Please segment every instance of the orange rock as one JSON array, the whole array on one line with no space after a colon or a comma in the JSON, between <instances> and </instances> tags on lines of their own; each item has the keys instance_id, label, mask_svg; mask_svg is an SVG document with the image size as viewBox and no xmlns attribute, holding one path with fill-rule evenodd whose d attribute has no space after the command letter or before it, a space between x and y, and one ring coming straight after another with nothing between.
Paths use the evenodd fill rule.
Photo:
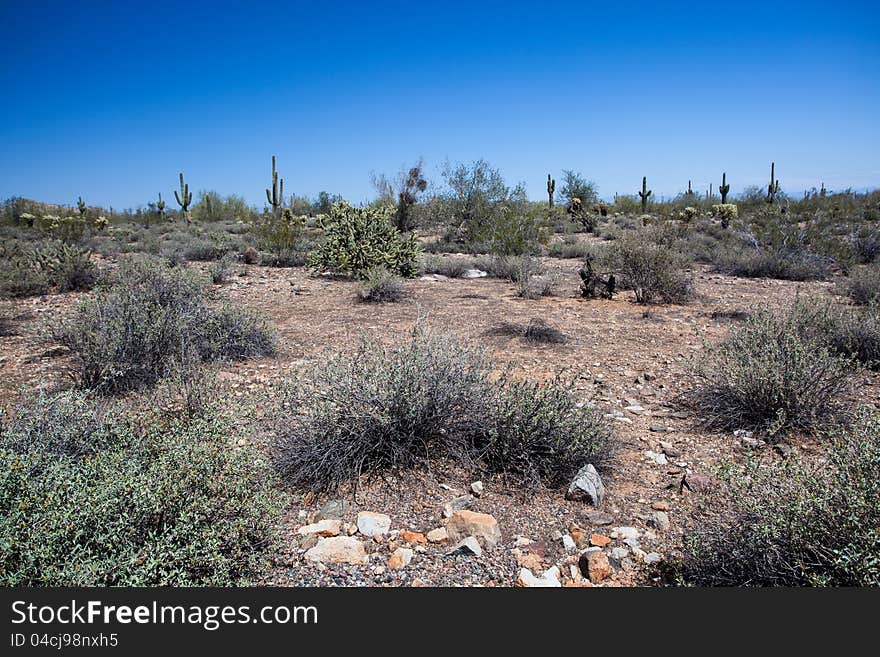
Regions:
<instances>
[{"instance_id":1,"label":"orange rock","mask_svg":"<svg viewBox=\"0 0 880 657\"><path fill-rule=\"evenodd\" d=\"M589 555L587 564L588 575L591 582L598 583L603 581L612 575L613 570L607 557L604 552L596 551Z\"/></svg>"},{"instance_id":2,"label":"orange rock","mask_svg":"<svg viewBox=\"0 0 880 657\"><path fill-rule=\"evenodd\" d=\"M533 571L539 571L543 569L543 559L537 554L528 552L526 553L521 553L517 555L517 562L519 566L527 568Z\"/></svg>"},{"instance_id":3,"label":"orange rock","mask_svg":"<svg viewBox=\"0 0 880 657\"><path fill-rule=\"evenodd\" d=\"M585 540L586 536L584 531L578 526L574 524L569 526L569 533L577 546L581 546Z\"/></svg>"},{"instance_id":4,"label":"orange rock","mask_svg":"<svg viewBox=\"0 0 880 657\"><path fill-rule=\"evenodd\" d=\"M611 541L609 537L599 534L595 533L591 535L590 540L591 545L599 547L604 547L608 545Z\"/></svg>"},{"instance_id":5,"label":"orange rock","mask_svg":"<svg viewBox=\"0 0 880 657\"><path fill-rule=\"evenodd\" d=\"M303 500L303 506L309 507L314 502L315 496L315 492L311 491L306 494Z\"/></svg>"},{"instance_id":6,"label":"orange rock","mask_svg":"<svg viewBox=\"0 0 880 657\"><path fill-rule=\"evenodd\" d=\"M446 526L449 541L455 543L469 536L474 536L484 547L493 547L502 541L501 532L497 521L492 515L465 510L460 510L453 513Z\"/></svg>"},{"instance_id":7,"label":"orange rock","mask_svg":"<svg viewBox=\"0 0 880 657\"><path fill-rule=\"evenodd\" d=\"M669 504L664 501L656 501L651 504L651 508L658 511L669 511Z\"/></svg>"},{"instance_id":8,"label":"orange rock","mask_svg":"<svg viewBox=\"0 0 880 657\"><path fill-rule=\"evenodd\" d=\"M424 534L418 532L404 531L400 531L399 536L409 544L413 544L415 543L423 545L427 545L427 539Z\"/></svg>"},{"instance_id":9,"label":"orange rock","mask_svg":"<svg viewBox=\"0 0 880 657\"><path fill-rule=\"evenodd\" d=\"M413 550L405 548L397 548L388 560L388 566L394 569L399 569L403 568L409 564L413 556Z\"/></svg>"}]
</instances>

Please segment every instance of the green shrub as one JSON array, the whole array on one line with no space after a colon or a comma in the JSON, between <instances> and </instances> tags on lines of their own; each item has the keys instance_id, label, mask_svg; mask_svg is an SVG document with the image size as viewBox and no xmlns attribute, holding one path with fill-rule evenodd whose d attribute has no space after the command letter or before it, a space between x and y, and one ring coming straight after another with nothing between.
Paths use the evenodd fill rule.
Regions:
<instances>
[{"instance_id":1,"label":"green shrub","mask_svg":"<svg viewBox=\"0 0 880 657\"><path fill-rule=\"evenodd\" d=\"M468 270L476 267L475 260L471 258L457 257L442 257L434 255L428 255L423 262L423 271L427 274L438 274L452 278L458 278Z\"/></svg>"},{"instance_id":2,"label":"green shrub","mask_svg":"<svg viewBox=\"0 0 880 657\"><path fill-rule=\"evenodd\" d=\"M719 258L718 265L721 270L732 275L747 278L770 278L797 281L826 280L831 272L831 263L827 258L801 249L779 250L764 248L743 247L738 249L725 251Z\"/></svg>"},{"instance_id":3,"label":"green shrub","mask_svg":"<svg viewBox=\"0 0 880 657\"><path fill-rule=\"evenodd\" d=\"M50 240L30 246L19 246L9 251L0 261L0 295L10 297L34 296L47 293L53 286L60 292L91 289L97 281L98 277L97 269L91 259L91 251L56 240Z\"/></svg>"},{"instance_id":4,"label":"green shrub","mask_svg":"<svg viewBox=\"0 0 880 657\"><path fill-rule=\"evenodd\" d=\"M789 310L778 315L766 310L755 312L720 345L708 347L692 369L692 389L682 395L681 400L710 428L724 430L749 429L765 432L773 439L791 432L817 433L849 419L856 375L852 362L833 353L826 332L826 320L800 301Z\"/></svg>"},{"instance_id":5,"label":"green shrub","mask_svg":"<svg viewBox=\"0 0 880 657\"><path fill-rule=\"evenodd\" d=\"M593 247L586 242L578 240L576 236L567 236L562 240L553 242L549 245L548 252L551 257L566 259L582 259L593 252Z\"/></svg>"},{"instance_id":6,"label":"green shrub","mask_svg":"<svg viewBox=\"0 0 880 657\"><path fill-rule=\"evenodd\" d=\"M258 249L271 255L263 260L264 264L280 267L299 266L305 263L306 256L305 252L306 246L304 242L305 217L294 215L289 209L285 209L280 215L266 214L256 219L252 224L252 231Z\"/></svg>"},{"instance_id":7,"label":"green shrub","mask_svg":"<svg viewBox=\"0 0 880 657\"><path fill-rule=\"evenodd\" d=\"M386 207L378 208L367 207L356 208L341 200L332 206L329 216L319 221L324 231L324 241L308 257L309 266L317 270L326 270L363 279L372 267L383 267L405 278L418 276L419 248L413 233L402 234L394 226L391 220L392 209Z\"/></svg>"},{"instance_id":8,"label":"green shrub","mask_svg":"<svg viewBox=\"0 0 880 657\"><path fill-rule=\"evenodd\" d=\"M874 302L880 302L880 267L874 266L856 269L852 272L843 285L843 288L847 296L856 304L863 305L867 305Z\"/></svg>"},{"instance_id":9,"label":"green shrub","mask_svg":"<svg viewBox=\"0 0 880 657\"><path fill-rule=\"evenodd\" d=\"M863 308L834 310L827 308L822 312L821 330L822 336L832 351L845 357L853 359L872 369L880 369L880 303L875 302Z\"/></svg>"},{"instance_id":10,"label":"green shrub","mask_svg":"<svg viewBox=\"0 0 880 657\"><path fill-rule=\"evenodd\" d=\"M386 269L380 267L371 269L368 273L366 279L363 283L358 295L361 301L366 302L378 303L399 302L406 296L406 290L401 279Z\"/></svg>"},{"instance_id":11,"label":"green shrub","mask_svg":"<svg viewBox=\"0 0 880 657\"><path fill-rule=\"evenodd\" d=\"M0 296L8 298L35 296L46 294L50 288L50 281L46 272L36 269L26 262L16 258L14 259L5 258L0 260Z\"/></svg>"},{"instance_id":12,"label":"green shrub","mask_svg":"<svg viewBox=\"0 0 880 657\"><path fill-rule=\"evenodd\" d=\"M695 524L685 536L681 559L674 564L674 571L682 583L700 586L880 586L880 419L863 415L850 432L832 436L823 461L809 462L793 457L771 467L762 467L754 461L730 469L721 476L719 491L701 501L695 515Z\"/></svg>"},{"instance_id":13,"label":"green shrub","mask_svg":"<svg viewBox=\"0 0 880 657\"><path fill-rule=\"evenodd\" d=\"M483 435L480 442L484 444L481 461L486 471L551 486L566 485L581 467L590 462L599 470L609 465L613 452L612 432L609 425L593 407L577 403L572 382L557 379L544 383L511 380L500 384L497 394L491 396L491 407L484 417Z\"/></svg>"},{"instance_id":14,"label":"green shrub","mask_svg":"<svg viewBox=\"0 0 880 657\"><path fill-rule=\"evenodd\" d=\"M274 350L272 335L264 324L247 313L228 309L215 310L206 305L203 284L193 273L179 267L169 268L151 260L138 258L123 262L113 281L92 299L84 300L66 320L54 327L53 333L57 342L68 347L72 352L79 382L83 386L113 393L153 384L174 368L192 360L236 359L269 354Z\"/></svg>"},{"instance_id":15,"label":"green shrub","mask_svg":"<svg viewBox=\"0 0 880 657\"><path fill-rule=\"evenodd\" d=\"M224 586L245 584L265 566L264 552L282 508L282 496L272 488L272 475L251 448L235 448L230 439L231 428L215 414L188 423L164 422L139 414L137 421L124 417L118 409L105 415L92 401L76 392L40 398L30 407L18 410L12 423L0 431L0 584L7 586Z\"/></svg>"},{"instance_id":16,"label":"green shrub","mask_svg":"<svg viewBox=\"0 0 880 657\"><path fill-rule=\"evenodd\" d=\"M656 232L648 230L642 230L622 236L609 245L603 254L603 269L611 271L616 275L619 289L634 289L637 303L659 302L681 304L686 303L693 298L693 277L685 271L691 264L687 257L674 249L671 245L662 241L655 241Z\"/></svg>"},{"instance_id":17,"label":"green shrub","mask_svg":"<svg viewBox=\"0 0 880 657\"><path fill-rule=\"evenodd\" d=\"M228 282L234 271L237 258L233 253L230 252L225 254L217 261L210 266L209 272L213 283L219 285Z\"/></svg>"},{"instance_id":18,"label":"green shrub","mask_svg":"<svg viewBox=\"0 0 880 657\"><path fill-rule=\"evenodd\" d=\"M575 405L570 387L558 383L533 385L489 378L492 365L482 353L448 338L417 329L408 342L391 348L364 340L355 356L335 356L315 367L314 372L286 394L284 410L279 416L273 455L282 476L293 485L317 491L332 491L343 483L363 476L382 475L425 466L433 459L452 458L467 467L557 485L589 461L603 468L610 458L612 446L609 428L590 407Z\"/></svg>"}]
</instances>

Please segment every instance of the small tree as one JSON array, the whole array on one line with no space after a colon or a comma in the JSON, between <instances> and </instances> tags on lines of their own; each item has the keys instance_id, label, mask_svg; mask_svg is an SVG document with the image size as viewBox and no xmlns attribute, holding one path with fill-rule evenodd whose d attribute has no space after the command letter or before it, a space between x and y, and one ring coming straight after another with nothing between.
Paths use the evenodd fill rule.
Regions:
<instances>
[{"instance_id":1,"label":"small tree","mask_svg":"<svg viewBox=\"0 0 880 657\"><path fill-rule=\"evenodd\" d=\"M586 180L579 172L575 172L571 170L563 170L563 185L561 191L562 196L570 206L576 198L580 200L582 208L586 208L598 202L598 196L596 186L594 182Z\"/></svg>"}]
</instances>

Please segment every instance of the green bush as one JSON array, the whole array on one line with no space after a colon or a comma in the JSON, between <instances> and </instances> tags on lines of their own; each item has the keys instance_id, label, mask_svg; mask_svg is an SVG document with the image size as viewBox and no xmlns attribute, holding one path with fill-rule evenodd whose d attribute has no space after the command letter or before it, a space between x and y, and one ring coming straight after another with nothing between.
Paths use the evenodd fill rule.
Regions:
<instances>
[{"instance_id":1,"label":"green bush","mask_svg":"<svg viewBox=\"0 0 880 657\"><path fill-rule=\"evenodd\" d=\"M264 264L281 267L300 266L305 264L306 256L305 252L306 244L304 240L305 220L304 216L295 216L289 209L285 209L280 215L266 214L254 220L251 228L258 250L268 253L270 257L263 258Z\"/></svg>"},{"instance_id":2,"label":"green bush","mask_svg":"<svg viewBox=\"0 0 880 657\"><path fill-rule=\"evenodd\" d=\"M406 290L401 279L386 269L380 267L371 269L368 273L366 279L363 283L358 295L361 301L371 303L379 303L400 302L406 295Z\"/></svg>"},{"instance_id":3,"label":"green bush","mask_svg":"<svg viewBox=\"0 0 880 657\"><path fill-rule=\"evenodd\" d=\"M852 272L843 285L844 292L855 304L866 305L876 302L880 302L880 267L874 266L856 269Z\"/></svg>"},{"instance_id":4,"label":"green bush","mask_svg":"<svg viewBox=\"0 0 880 657\"><path fill-rule=\"evenodd\" d=\"M476 267L475 259L462 257L443 257L430 254L424 258L423 265L423 271L427 274L438 274L452 278L458 278L468 270Z\"/></svg>"},{"instance_id":5,"label":"green bush","mask_svg":"<svg viewBox=\"0 0 880 657\"><path fill-rule=\"evenodd\" d=\"M44 294L53 288L60 292L91 289L97 281L98 277L97 269L91 259L91 251L57 240L50 240L43 242L11 249L0 260L0 295L10 297L34 296Z\"/></svg>"},{"instance_id":6,"label":"green bush","mask_svg":"<svg viewBox=\"0 0 880 657\"><path fill-rule=\"evenodd\" d=\"M484 445L480 460L486 471L500 474L533 483L555 486L567 484L580 468L589 462L601 470L608 466L614 451L611 427L592 406L577 403L572 382L557 379L544 383L512 380L500 383L496 394L490 395L491 405L484 417L485 427L479 441Z\"/></svg>"},{"instance_id":7,"label":"green bush","mask_svg":"<svg viewBox=\"0 0 880 657\"><path fill-rule=\"evenodd\" d=\"M12 423L0 431L0 584L6 586L223 586L245 584L265 567L265 550L282 507L282 496L272 488L273 477L254 450L234 447L230 439L231 428L215 414L186 423L161 421L139 414L136 422L116 410L105 413L80 393L65 393L52 397L42 397L16 413Z\"/></svg>"},{"instance_id":8,"label":"green bush","mask_svg":"<svg viewBox=\"0 0 880 657\"><path fill-rule=\"evenodd\" d=\"M180 267L169 268L153 260L138 258L123 262L111 283L90 299L84 300L67 319L54 327L53 334L57 342L68 347L72 352L80 384L86 387L113 393L153 384L182 363L201 360L236 359L272 354L274 350L274 339L265 325L248 313L227 308L216 310L206 305L203 283L192 273Z\"/></svg>"},{"instance_id":9,"label":"green bush","mask_svg":"<svg viewBox=\"0 0 880 657\"><path fill-rule=\"evenodd\" d=\"M693 277L684 270L691 266L689 259L664 240L657 239L658 233L652 230L641 230L623 235L607 247L602 256L602 268L616 274L619 289L634 289L637 303L658 302L680 304L686 303L693 298Z\"/></svg>"},{"instance_id":10,"label":"green bush","mask_svg":"<svg viewBox=\"0 0 880 657\"><path fill-rule=\"evenodd\" d=\"M589 461L601 468L609 462L612 446L609 429L590 407L576 407L570 387L557 383L532 385L493 379L489 376L492 366L483 353L448 338L417 329L406 343L391 348L364 340L354 356L334 356L315 367L313 373L288 390L277 424L273 458L283 477L295 486L323 492L363 476L382 475L425 466L433 459L452 458L467 467L557 485Z\"/></svg>"},{"instance_id":11,"label":"green bush","mask_svg":"<svg viewBox=\"0 0 880 657\"><path fill-rule=\"evenodd\" d=\"M751 460L745 466L734 466L722 474L718 491L701 501L696 508L694 525L685 536L681 557L672 569L683 584L701 586L880 586L880 419L863 415L850 432L831 436L823 461L808 462L794 456L769 468Z\"/></svg>"},{"instance_id":12,"label":"green bush","mask_svg":"<svg viewBox=\"0 0 880 657\"><path fill-rule=\"evenodd\" d=\"M372 267L383 267L405 278L417 276L419 271L419 247L413 233L402 234L394 226L391 220L392 210L386 207L376 208L368 207L356 208L344 201L332 205L329 217L321 218L320 224L324 231L324 241L309 255L308 263L311 268L364 279Z\"/></svg>"},{"instance_id":13,"label":"green bush","mask_svg":"<svg viewBox=\"0 0 880 657\"><path fill-rule=\"evenodd\" d=\"M724 430L751 429L765 432L772 439L790 432L816 433L849 420L856 376L853 362L837 355L829 345L826 317L799 301L789 310L777 315L768 310L756 311L720 345L709 347L694 365L692 373L692 387L680 399L710 428Z\"/></svg>"}]
</instances>

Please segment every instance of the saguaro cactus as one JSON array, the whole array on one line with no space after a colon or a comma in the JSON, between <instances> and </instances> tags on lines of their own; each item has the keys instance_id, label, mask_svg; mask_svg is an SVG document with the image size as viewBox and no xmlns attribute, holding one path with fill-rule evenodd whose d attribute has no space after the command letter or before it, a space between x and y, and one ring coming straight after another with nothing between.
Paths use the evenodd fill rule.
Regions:
<instances>
[{"instance_id":1,"label":"saguaro cactus","mask_svg":"<svg viewBox=\"0 0 880 657\"><path fill-rule=\"evenodd\" d=\"M690 179L688 182L688 189L686 193L687 196L690 197L694 196L694 193L692 189L692 182Z\"/></svg>"},{"instance_id":2,"label":"saguaro cactus","mask_svg":"<svg viewBox=\"0 0 880 657\"><path fill-rule=\"evenodd\" d=\"M548 173L547 180L547 189L549 200L549 207L553 207L555 187L555 181Z\"/></svg>"},{"instance_id":3,"label":"saguaro cactus","mask_svg":"<svg viewBox=\"0 0 880 657\"><path fill-rule=\"evenodd\" d=\"M647 190L646 177L643 177L642 185L642 189L639 193L641 200L641 207L643 212L646 210L648 199L652 194L652 190Z\"/></svg>"},{"instance_id":4,"label":"saguaro cactus","mask_svg":"<svg viewBox=\"0 0 880 657\"><path fill-rule=\"evenodd\" d=\"M189 210L189 206L192 201L192 194L189 190L188 184L184 180L184 175L181 171L179 175L180 187L180 195L176 189L174 193L177 203L181 206L182 212L186 221L190 223L191 219Z\"/></svg>"},{"instance_id":5,"label":"saguaro cactus","mask_svg":"<svg viewBox=\"0 0 880 657\"><path fill-rule=\"evenodd\" d=\"M724 172L722 176L722 183L719 190L721 197L721 203L726 204L727 200L726 200L730 189L730 185L726 181L726 172Z\"/></svg>"},{"instance_id":6,"label":"saguaro cactus","mask_svg":"<svg viewBox=\"0 0 880 657\"><path fill-rule=\"evenodd\" d=\"M77 208L81 216L85 216L87 211L87 207L83 200L79 195L77 203Z\"/></svg>"},{"instance_id":7,"label":"saguaro cactus","mask_svg":"<svg viewBox=\"0 0 880 657\"><path fill-rule=\"evenodd\" d=\"M165 210L166 205L164 201L160 192L158 195L158 200L156 206L160 220L164 221L166 215Z\"/></svg>"},{"instance_id":8,"label":"saguaro cactus","mask_svg":"<svg viewBox=\"0 0 880 657\"><path fill-rule=\"evenodd\" d=\"M771 162L771 171L770 182L768 186L768 192L766 200L768 204L772 204L776 202L776 196L779 191L779 183L778 179L775 179L775 162Z\"/></svg>"},{"instance_id":9,"label":"saguaro cactus","mask_svg":"<svg viewBox=\"0 0 880 657\"><path fill-rule=\"evenodd\" d=\"M821 198L825 198L827 193L827 191L825 187L824 182L822 182L819 194Z\"/></svg>"},{"instance_id":10,"label":"saguaro cactus","mask_svg":"<svg viewBox=\"0 0 880 657\"><path fill-rule=\"evenodd\" d=\"M266 189L266 193L267 199L272 208L273 214L277 214L283 203L283 179L280 180L276 169L276 159L275 155L272 155L272 185L271 194L269 189Z\"/></svg>"}]
</instances>

